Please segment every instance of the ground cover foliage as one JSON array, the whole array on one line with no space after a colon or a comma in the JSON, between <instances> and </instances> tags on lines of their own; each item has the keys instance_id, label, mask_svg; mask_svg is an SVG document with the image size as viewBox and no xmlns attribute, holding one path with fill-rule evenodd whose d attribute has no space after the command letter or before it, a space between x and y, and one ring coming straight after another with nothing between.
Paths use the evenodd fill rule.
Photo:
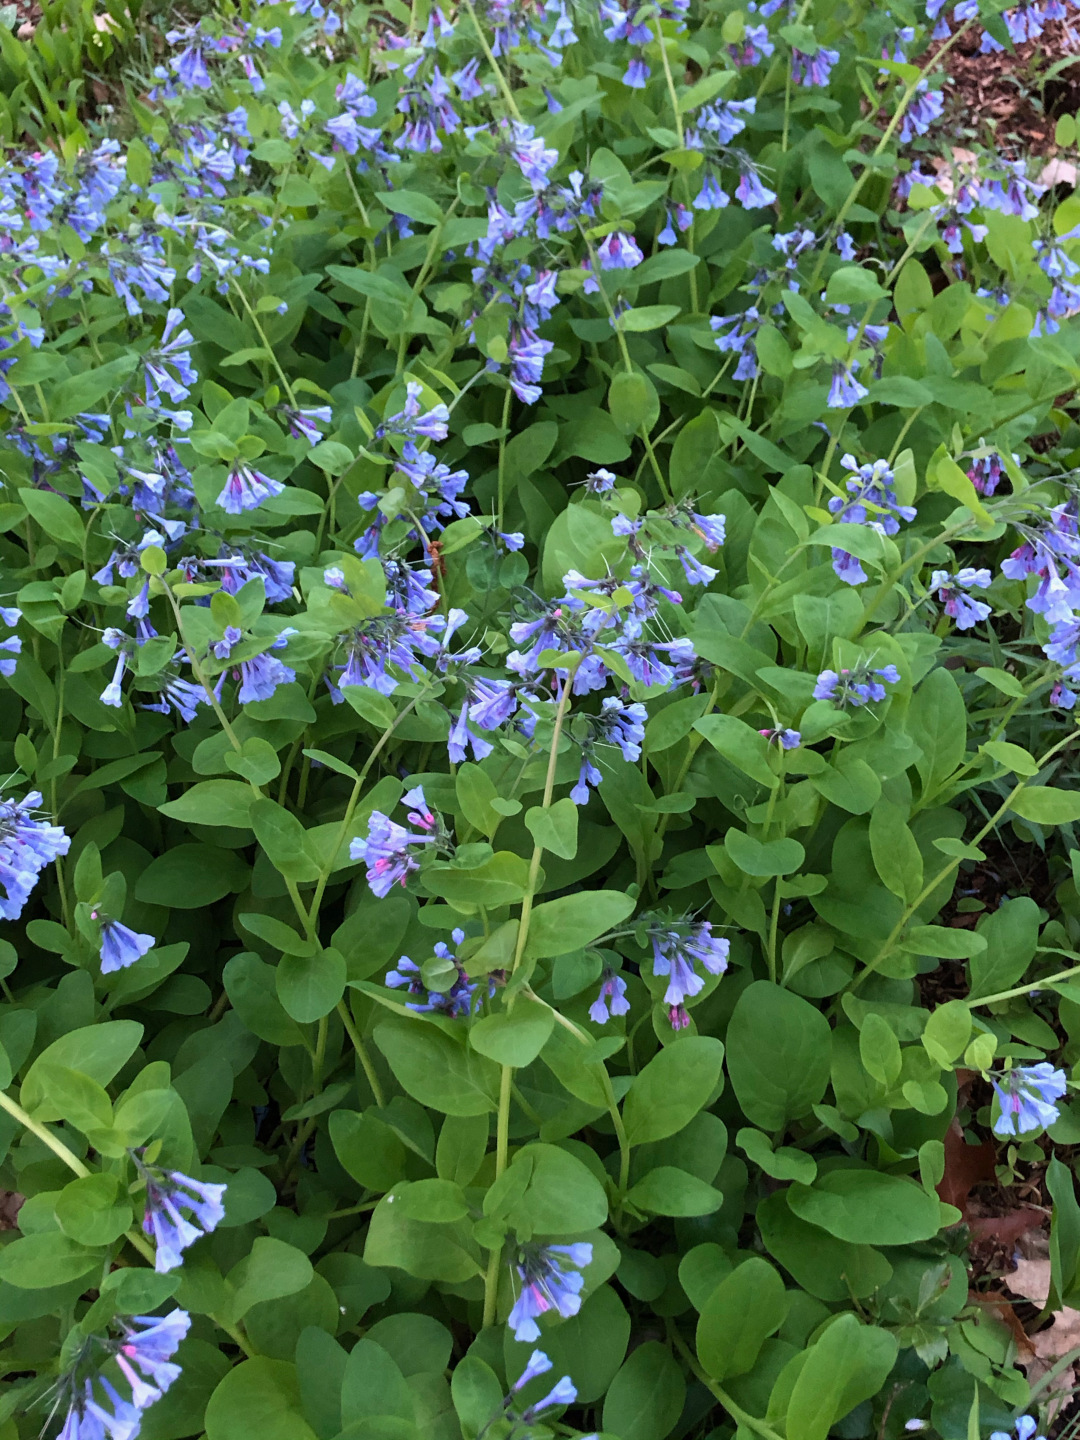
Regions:
<instances>
[{"instance_id":1,"label":"ground cover foliage","mask_svg":"<svg viewBox=\"0 0 1080 1440\"><path fill-rule=\"evenodd\" d=\"M1080 1137L1067 1092L1080 1024L1074 736L1080 592L1073 388L1080 370L1080 203L992 152L942 169L941 76L925 45L977 34L986 53L1035 34L1054 6L1019 11L679 0L653 7L465 0L461 9L307 3L175 18L160 65L134 75L116 137L67 116L55 144L7 151L0 174L2 735L0 1181L24 1203L0 1250L0 1435L221 1440L729 1436L790 1440L1008 1431L1053 1385L1032 1391L1001 1313L969 1303L962 1211L938 1198L949 1145L997 1137L999 1179L1040 1176L1053 1203L1051 1309L1078 1301L1080 1224L1069 1149ZM1040 858L1045 886L986 906L980 868L1009 850Z\"/></svg>"}]
</instances>

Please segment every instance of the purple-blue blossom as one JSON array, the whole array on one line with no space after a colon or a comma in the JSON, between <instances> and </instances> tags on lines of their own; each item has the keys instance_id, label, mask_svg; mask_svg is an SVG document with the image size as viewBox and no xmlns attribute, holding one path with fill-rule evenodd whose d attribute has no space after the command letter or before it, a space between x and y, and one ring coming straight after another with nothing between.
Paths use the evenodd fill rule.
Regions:
<instances>
[{"instance_id":1,"label":"purple-blue blossom","mask_svg":"<svg viewBox=\"0 0 1080 1440\"><path fill-rule=\"evenodd\" d=\"M419 868L416 856L422 846L439 842L439 826L435 814L428 807L421 787L417 786L405 794L402 803L413 807L408 814L409 821L423 832L409 831L379 811L373 811L369 819L367 835L352 839L350 846L350 859L366 863L368 886L377 897L384 898L395 884L404 885L408 875Z\"/></svg>"},{"instance_id":2,"label":"purple-blue blossom","mask_svg":"<svg viewBox=\"0 0 1080 1440\"><path fill-rule=\"evenodd\" d=\"M653 972L655 976L666 976L668 980L663 1002L669 1007L669 1019L673 1029L685 1028L689 1021L684 1002L698 994L705 985L704 977L697 972L696 966L699 962L711 975L720 975L727 969L731 942L725 938L713 936L711 921L682 921L673 922L653 922L648 931L653 954Z\"/></svg>"},{"instance_id":3,"label":"purple-blue blossom","mask_svg":"<svg viewBox=\"0 0 1080 1440\"><path fill-rule=\"evenodd\" d=\"M930 582L930 589L942 604L944 613L955 620L958 629L963 630L969 629L992 614L992 607L987 603L976 600L966 592L974 588L987 589L992 582L991 572L985 568L964 567L954 574L946 570L933 571Z\"/></svg>"},{"instance_id":4,"label":"purple-blue blossom","mask_svg":"<svg viewBox=\"0 0 1080 1440\"><path fill-rule=\"evenodd\" d=\"M1013 1067L997 1078L990 1077L1001 1111L993 1124L994 1133L1004 1137L1017 1137L1046 1128L1054 1123L1059 1113L1058 1103L1068 1090L1065 1072L1044 1061L1034 1065Z\"/></svg>"},{"instance_id":5,"label":"purple-blue blossom","mask_svg":"<svg viewBox=\"0 0 1080 1440\"><path fill-rule=\"evenodd\" d=\"M236 515L257 508L266 500L283 492L284 485L268 476L243 464L237 464L230 472L225 485L217 498L217 504L228 513Z\"/></svg>"},{"instance_id":6,"label":"purple-blue blossom","mask_svg":"<svg viewBox=\"0 0 1080 1440\"><path fill-rule=\"evenodd\" d=\"M580 1272L592 1262L592 1244L580 1242L569 1245L536 1246L532 1244L521 1247L515 1268L522 1288L507 1320L517 1341L534 1342L540 1338L540 1329L536 1322L539 1317L553 1310L567 1319L580 1311L584 1277Z\"/></svg>"},{"instance_id":7,"label":"purple-blue blossom","mask_svg":"<svg viewBox=\"0 0 1080 1440\"><path fill-rule=\"evenodd\" d=\"M115 920L101 918L101 931L100 954L102 975L126 968L135 963L152 949L156 942L154 935L137 932ZM91 911L91 918L99 919L97 912Z\"/></svg>"},{"instance_id":8,"label":"purple-blue blossom","mask_svg":"<svg viewBox=\"0 0 1080 1440\"><path fill-rule=\"evenodd\" d=\"M26 794L21 801L0 800L0 885L4 893L0 896L0 916L9 920L19 919L26 902L41 873L47 866L68 853L71 839L62 828L36 818L32 814L42 803L42 792L34 791Z\"/></svg>"},{"instance_id":9,"label":"purple-blue blossom","mask_svg":"<svg viewBox=\"0 0 1080 1440\"><path fill-rule=\"evenodd\" d=\"M165 1171L137 1162L146 1184L143 1231L156 1242L155 1271L165 1273L183 1264L183 1251L196 1241L215 1229L225 1215L223 1200L227 1185L200 1181L178 1171Z\"/></svg>"},{"instance_id":10,"label":"purple-blue blossom","mask_svg":"<svg viewBox=\"0 0 1080 1440\"><path fill-rule=\"evenodd\" d=\"M589 1009L589 1016L596 1024L605 1024L609 1018L626 1014L630 1011L630 1004L625 998L627 987L626 981L619 975L607 967L602 977L598 996Z\"/></svg>"},{"instance_id":11,"label":"purple-blue blossom","mask_svg":"<svg viewBox=\"0 0 1080 1440\"><path fill-rule=\"evenodd\" d=\"M899 683L900 676L896 666L891 664L878 668L872 668L869 661L862 661L852 669L824 670L817 677L813 694L815 699L833 701L839 708L858 707L885 699L887 693L883 685Z\"/></svg>"}]
</instances>

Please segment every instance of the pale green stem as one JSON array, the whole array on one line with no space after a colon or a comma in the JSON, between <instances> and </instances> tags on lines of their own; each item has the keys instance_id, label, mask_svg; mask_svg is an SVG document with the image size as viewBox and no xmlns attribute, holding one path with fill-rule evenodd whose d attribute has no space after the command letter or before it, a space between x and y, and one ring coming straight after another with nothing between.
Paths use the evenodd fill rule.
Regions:
<instances>
[{"instance_id":1,"label":"pale green stem","mask_svg":"<svg viewBox=\"0 0 1080 1440\"><path fill-rule=\"evenodd\" d=\"M366 1046L354 1022L348 1007L344 1000L338 1001L337 1012L342 1020L344 1027L363 1068L377 1105L380 1109L385 1107L386 1101L382 1086Z\"/></svg>"},{"instance_id":2,"label":"pale green stem","mask_svg":"<svg viewBox=\"0 0 1080 1440\"><path fill-rule=\"evenodd\" d=\"M848 985L845 990L855 992L870 975L874 973L888 956L918 908L959 866L961 856L952 860L924 885L918 896L907 906L878 953ZM992 831L1008 811L1014 801L1030 782L1031 777L1022 777L999 808L976 834L970 843L977 845ZM1057 752L1076 740L1076 732L1072 732L1055 744L1037 763L1040 771Z\"/></svg>"}]
</instances>

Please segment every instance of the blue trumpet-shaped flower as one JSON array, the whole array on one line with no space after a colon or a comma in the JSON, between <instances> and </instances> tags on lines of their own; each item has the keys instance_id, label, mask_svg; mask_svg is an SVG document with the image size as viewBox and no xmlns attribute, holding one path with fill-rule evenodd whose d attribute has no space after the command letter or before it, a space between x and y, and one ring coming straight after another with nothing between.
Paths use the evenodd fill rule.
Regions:
<instances>
[{"instance_id":1,"label":"blue trumpet-shaped flower","mask_svg":"<svg viewBox=\"0 0 1080 1440\"><path fill-rule=\"evenodd\" d=\"M1043 1129L1054 1123L1059 1113L1058 1101L1065 1095L1067 1082L1064 1072L1045 1061L1032 1066L1013 1067L999 1079L993 1078L991 1082L1000 1105L1000 1113L993 1123L994 1133L1004 1137L1019 1136Z\"/></svg>"},{"instance_id":2,"label":"blue trumpet-shaped flower","mask_svg":"<svg viewBox=\"0 0 1080 1440\"><path fill-rule=\"evenodd\" d=\"M182 1252L202 1236L211 1232L224 1217L223 1198L227 1185L198 1181L178 1171L162 1172L139 1164L146 1177L146 1205L143 1223L144 1232L154 1239L156 1247L155 1270L164 1274L182 1264ZM189 1219L181 1211L188 1211Z\"/></svg>"},{"instance_id":3,"label":"blue trumpet-shaped flower","mask_svg":"<svg viewBox=\"0 0 1080 1440\"><path fill-rule=\"evenodd\" d=\"M530 1245L522 1247L515 1267L521 1283L521 1291L511 1311L508 1322L518 1341L536 1341L540 1335L537 1318L553 1309L566 1319L577 1314L580 1309L584 1277L580 1272L592 1262L592 1245L586 1242L567 1245L538 1246Z\"/></svg>"}]
</instances>

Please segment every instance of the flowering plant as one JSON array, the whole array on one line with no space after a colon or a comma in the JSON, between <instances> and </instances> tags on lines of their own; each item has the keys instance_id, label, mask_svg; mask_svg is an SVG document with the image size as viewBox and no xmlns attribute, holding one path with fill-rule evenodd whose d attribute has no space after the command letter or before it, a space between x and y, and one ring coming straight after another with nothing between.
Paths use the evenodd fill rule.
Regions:
<instances>
[{"instance_id":1,"label":"flowering plant","mask_svg":"<svg viewBox=\"0 0 1080 1440\"><path fill-rule=\"evenodd\" d=\"M952 1146L997 1137L1000 1173L1048 1177L1056 1298L1076 1303L1080 1217L1067 1153L1080 1134L1067 1094L1080 1033L1075 707L1080 675L1080 501L1071 395L1080 371L1080 201L1045 189L1019 156L955 161L944 125L943 53L976 24L992 50L1043 10L707 0L461 0L460 5L283 0L175 20L153 72L129 74L130 131L5 152L0 170L0 742L8 781L0 808L0 1179L24 1204L0 1251L3 1440L51 1428L68 1440L245 1440L261 1426L289 1440L727 1435L728 1422L765 1440L898 1439L907 1425L963 1440L971 1414L1005 1432L1032 1397L1006 1326L967 1299L965 1212L938 1197ZM1038 858L1039 892L986 881L1016 850Z\"/></svg>"}]
</instances>

